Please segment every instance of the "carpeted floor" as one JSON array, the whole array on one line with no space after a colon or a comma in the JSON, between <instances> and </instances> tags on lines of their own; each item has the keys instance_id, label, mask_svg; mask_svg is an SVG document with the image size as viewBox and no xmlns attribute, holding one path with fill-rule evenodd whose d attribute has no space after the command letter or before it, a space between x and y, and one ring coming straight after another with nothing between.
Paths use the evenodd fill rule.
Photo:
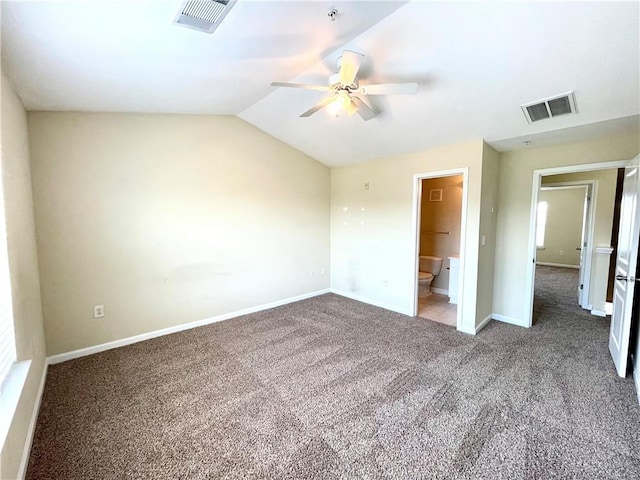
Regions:
<instances>
[{"instance_id":1,"label":"carpeted floor","mask_svg":"<svg viewBox=\"0 0 640 480\"><path fill-rule=\"evenodd\" d=\"M330 294L279 308L113 350L50 367L27 475L27 479L179 479L254 478L329 479L335 478L550 479L627 479L640 478L640 412L632 379L617 378L607 348L608 322L562 302L573 297L568 273L545 267L538 270L535 325L527 330L493 321L476 337L462 334L447 326L417 318L407 317Z\"/></svg>"}]
</instances>

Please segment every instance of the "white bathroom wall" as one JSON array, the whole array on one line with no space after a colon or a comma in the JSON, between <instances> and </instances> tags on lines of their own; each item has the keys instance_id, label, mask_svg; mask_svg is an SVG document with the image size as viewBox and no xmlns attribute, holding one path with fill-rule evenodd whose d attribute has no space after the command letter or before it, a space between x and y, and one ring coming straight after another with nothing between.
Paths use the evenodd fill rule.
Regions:
<instances>
[{"instance_id":1,"label":"white bathroom wall","mask_svg":"<svg viewBox=\"0 0 640 480\"><path fill-rule=\"evenodd\" d=\"M49 356L205 319L329 288L329 168L234 117L39 112L28 114L44 318ZM93 305L105 305L105 317L99 321L92 318Z\"/></svg>"}]
</instances>

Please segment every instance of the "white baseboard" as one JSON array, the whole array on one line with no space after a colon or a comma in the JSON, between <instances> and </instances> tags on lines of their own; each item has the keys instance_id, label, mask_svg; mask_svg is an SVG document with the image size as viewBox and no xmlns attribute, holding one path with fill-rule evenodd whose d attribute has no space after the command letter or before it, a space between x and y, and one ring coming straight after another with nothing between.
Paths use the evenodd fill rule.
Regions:
<instances>
[{"instance_id":1,"label":"white baseboard","mask_svg":"<svg viewBox=\"0 0 640 480\"><path fill-rule=\"evenodd\" d=\"M360 296L353 293L331 288L330 291L335 294L375 306L406 315L413 316L413 313L409 311L409 309L381 302L365 297Z\"/></svg>"},{"instance_id":2,"label":"white baseboard","mask_svg":"<svg viewBox=\"0 0 640 480\"><path fill-rule=\"evenodd\" d=\"M499 314L493 313L492 312L491 317L491 318L498 321L514 325L527 328L530 327L522 320L517 318Z\"/></svg>"},{"instance_id":3,"label":"white baseboard","mask_svg":"<svg viewBox=\"0 0 640 480\"><path fill-rule=\"evenodd\" d=\"M592 309L590 312L593 315L601 317L606 317L606 313L605 311Z\"/></svg>"},{"instance_id":4,"label":"white baseboard","mask_svg":"<svg viewBox=\"0 0 640 480\"><path fill-rule=\"evenodd\" d=\"M635 361L636 365L634 366L633 375L634 381L637 395L639 404L640 404L640 374L639 367Z\"/></svg>"},{"instance_id":5,"label":"white baseboard","mask_svg":"<svg viewBox=\"0 0 640 480\"><path fill-rule=\"evenodd\" d=\"M50 356L47 360L49 364L56 364L112 349L132 344L170 334L203 326L241 316L281 306L325 294L331 292L328 288L293 297L236 311L197 321L187 323L154 331L101 344Z\"/></svg>"},{"instance_id":6,"label":"white baseboard","mask_svg":"<svg viewBox=\"0 0 640 480\"><path fill-rule=\"evenodd\" d=\"M547 266L559 267L566 268L578 269L581 267L574 265L566 264L562 264L546 262L536 262L536 265Z\"/></svg>"},{"instance_id":7,"label":"white baseboard","mask_svg":"<svg viewBox=\"0 0 640 480\"><path fill-rule=\"evenodd\" d=\"M45 359L43 371L38 390L31 417L28 428L22 455L21 461L19 466L17 479L22 480L25 478L31 451L33 440L42 398L43 396L48 368L48 361Z\"/></svg>"},{"instance_id":8,"label":"white baseboard","mask_svg":"<svg viewBox=\"0 0 640 480\"><path fill-rule=\"evenodd\" d=\"M457 331L471 335L476 335L475 328L467 328L466 326L462 326L458 328L457 327Z\"/></svg>"},{"instance_id":9,"label":"white baseboard","mask_svg":"<svg viewBox=\"0 0 640 480\"><path fill-rule=\"evenodd\" d=\"M476 334L486 326L492 318L492 314L490 314L478 324L475 328L475 332Z\"/></svg>"},{"instance_id":10,"label":"white baseboard","mask_svg":"<svg viewBox=\"0 0 640 480\"><path fill-rule=\"evenodd\" d=\"M443 295L449 296L449 292L448 289L439 288L431 287L431 292Z\"/></svg>"},{"instance_id":11,"label":"white baseboard","mask_svg":"<svg viewBox=\"0 0 640 480\"><path fill-rule=\"evenodd\" d=\"M485 327L492 318L492 315L488 315L487 317L482 320L479 324L474 327L461 326L458 330L458 331L471 335L477 335L477 333L479 333L481 329Z\"/></svg>"}]
</instances>

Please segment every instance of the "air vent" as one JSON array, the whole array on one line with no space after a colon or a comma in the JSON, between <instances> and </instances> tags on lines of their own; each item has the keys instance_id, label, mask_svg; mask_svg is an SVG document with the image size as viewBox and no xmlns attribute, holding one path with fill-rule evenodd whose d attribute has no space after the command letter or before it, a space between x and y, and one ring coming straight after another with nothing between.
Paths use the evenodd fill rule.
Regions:
<instances>
[{"instance_id":1,"label":"air vent","mask_svg":"<svg viewBox=\"0 0 640 480\"><path fill-rule=\"evenodd\" d=\"M236 2L236 0L188 0L183 3L179 12L174 21L177 24L189 28L208 33L212 33L218 26Z\"/></svg>"},{"instance_id":2,"label":"air vent","mask_svg":"<svg viewBox=\"0 0 640 480\"><path fill-rule=\"evenodd\" d=\"M574 91L544 99L522 105L521 107L529 123L535 122L549 118L571 113L577 113Z\"/></svg>"}]
</instances>

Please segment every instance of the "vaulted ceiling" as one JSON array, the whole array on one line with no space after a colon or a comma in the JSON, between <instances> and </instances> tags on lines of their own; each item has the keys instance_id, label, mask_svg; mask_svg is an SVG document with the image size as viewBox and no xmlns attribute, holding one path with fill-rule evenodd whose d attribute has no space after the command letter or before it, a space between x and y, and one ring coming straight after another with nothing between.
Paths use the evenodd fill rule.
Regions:
<instances>
[{"instance_id":1,"label":"vaulted ceiling","mask_svg":"<svg viewBox=\"0 0 640 480\"><path fill-rule=\"evenodd\" d=\"M212 35L173 25L181 0L68 1L50 0L22 2L2 1L2 65L28 110L179 113L236 115L331 167L414 151L481 137L500 150L521 148L526 140L538 145L606 133L639 125L640 103L639 2L514 2L342 1L239 1ZM298 116L325 96L324 92L270 87L271 80L324 84L337 69L336 62L345 47L366 55L359 77L365 83L418 82L421 88L416 96L368 97L379 116L365 123L358 115L334 117L324 110L307 119ZM574 90L579 112L529 124L519 105ZM328 19L327 12L334 7L339 11L335 21Z\"/></svg>"}]
</instances>

